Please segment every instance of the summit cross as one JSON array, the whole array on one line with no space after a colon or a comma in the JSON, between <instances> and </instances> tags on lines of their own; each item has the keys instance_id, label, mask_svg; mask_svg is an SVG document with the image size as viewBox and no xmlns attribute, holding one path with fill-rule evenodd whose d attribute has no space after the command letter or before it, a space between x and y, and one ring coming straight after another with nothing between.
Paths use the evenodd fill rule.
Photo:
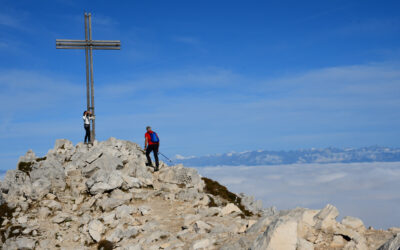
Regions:
<instances>
[{"instance_id":1,"label":"summit cross","mask_svg":"<svg viewBox=\"0 0 400 250\"><path fill-rule=\"evenodd\" d=\"M93 115L95 115L94 101L94 91L93 68L93 50L120 50L120 40L92 40L91 17L91 13L84 13L85 21L85 40L56 39L56 49L85 49L86 65L86 78L87 100L87 110L92 112ZM91 141L93 142L95 139L95 120L92 120L91 125Z\"/></svg>"}]
</instances>

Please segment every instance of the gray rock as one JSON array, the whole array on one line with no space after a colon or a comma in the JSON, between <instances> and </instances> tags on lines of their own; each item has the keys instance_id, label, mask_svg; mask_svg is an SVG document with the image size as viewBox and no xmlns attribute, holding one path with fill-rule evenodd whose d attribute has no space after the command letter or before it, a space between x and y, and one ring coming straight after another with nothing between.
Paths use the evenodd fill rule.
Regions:
<instances>
[{"instance_id":1,"label":"gray rock","mask_svg":"<svg viewBox=\"0 0 400 250\"><path fill-rule=\"evenodd\" d=\"M255 200L253 196L247 196L242 193L238 196L241 197L241 205L242 205L249 211L255 214L262 212L262 201L260 200Z\"/></svg>"},{"instance_id":2,"label":"gray rock","mask_svg":"<svg viewBox=\"0 0 400 250\"><path fill-rule=\"evenodd\" d=\"M143 164L138 164L135 162L130 161L126 166L129 176L138 178L141 182L143 184L147 186L152 185L153 185L153 177L149 167L145 166L144 161Z\"/></svg>"},{"instance_id":3,"label":"gray rock","mask_svg":"<svg viewBox=\"0 0 400 250\"><path fill-rule=\"evenodd\" d=\"M193 228L196 233L206 233L210 232L211 228L211 226L203 221L199 220L194 223Z\"/></svg>"},{"instance_id":4,"label":"gray rock","mask_svg":"<svg viewBox=\"0 0 400 250\"><path fill-rule=\"evenodd\" d=\"M27 250L31 250L35 249L36 244L36 240L26 237L18 237L16 238L11 238L7 239L2 247L3 247L3 249L10 249Z\"/></svg>"},{"instance_id":5,"label":"gray rock","mask_svg":"<svg viewBox=\"0 0 400 250\"><path fill-rule=\"evenodd\" d=\"M95 173L95 174L86 181L86 185L88 189L91 194L103 193L106 191L108 191L121 187L123 183L123 180L120 175L117 171L112 171L112 172L100 170L96 172Z\"/></svg>"},{"instance_id":6,"label":"gray rock","mask_svg":"<svg viewBox=\"0 0 400 250\"><path fill-rule=\"evenodd\" d=\"M151 208L147 206L141 206L140 208L139 206L139 211L143 217L144 216L147 215L151 213Z\"/></svg>"},{"instance_id":7,"label":"gray rock","mask_svg":"<svg viewBox=\"0 0 400 250\"><path fill-rule=\"evenodd\" d=\"M37 158L37 157L34 152L30 149L31 150L28 150L24 156L20 156L18 162L17 166L20 162L32 162L36 160Z\"/></svg>"},{"instance_id":8,"label":"gray rock","mask_svg":"<svg viewBox=\"0 0 400 250\"><path fill-rule=\"evenodd\" d=\"M97 202L96 204L98 204L104 212L105 211L110 211L119 206L125 203L126 201L124 200L112 198L107 198Z\"/></svg>"},{"instance_id":9,"label":"gray rock","mask_svg":"<svg viewBox=\"0 0 400 250\"><path fill-rule=\"evenodd\" d=\"M327 204L319 213L314 216L314 220L316 224L316 228L318 229L327 230L334 228L337 224L336 220L337 216L338 218L339 212L336 207L332 206L334 205Z\"/></svg>"},{"instance_id":10,"label":"gray rock","mask_svg":"<svg viewBox=\"0 0 400 250\"><path fill-rule=\"evenodd\" d=\"M380 247L379 248L378 250L399 250L400 248L400 233L399 233L391 239L389 240Z\"/></svg>"},{"instance_id":11,"label":"gray rock","mask_svg":"<svg viewBox=\"0 0 400 250\"><path fill-rule=\"evenodd\" d=\"M201 239L194 242L192 246L193 249L206 249L212 245L213 241L207 238L204 239Z\"/></svg>"},{"instance_id":12,"label":"gray rock","mask_svg":"<svg viewBox=\"0 0 400 250\"><path fill-rule=\"evenodd\" d=\"M300 238L298 241L297 248L296 250L314 250L314 246L313 243L310 242L304 239Z\"/></svg>"},{"instance_id":13,"label":"gray rock","mask_svg":"<svg viewBox=\"0 0 400 250\"><path fill-rule=\"evenodd\" d=\"M270 223L275 219L276 219L276 217L267 215L262 217L254 224L249 228L246 231L246 233L257 233L265 230Z\"/></svg>"},{"instance_id":14,"label":"gray rock","mask_svg":"<svg viewBox=\"0 0 400 250\"><path fill-rule=\"evenodd\" d=\"M100 170L104 172L112 172L116 170L121 168L123 165L122 160L119 158L112 156L108 154L105 153L100 155L100 157L90 164L88 164L83 168L82 173L86 178L90 178L93 174ZM95 156L96 156L102 152L100 152L96 151L96 152ZM90 157L95 158L90 154L93 152L88 153Z\"/></svg>"},{"instance_id":15,"label":"gray rock","mask_svg":"<svg viewBox=\"0 0 400 250\"><path fill-rule=\"evenodd\" d=\"M115 215L117 219L120 219L128 216L132 214L137 212L139 210L136 208L131 206L125 205L121 205L115 209Z\"/></svg>"},{"instance_id":16,"label":"gray rock","mask_svg":"<svg viewBox=\"0 0 400 250\"><path fill-rule=\"evenodd\" d=\"M34 188L34 198L39 199L53 190L56 192L64 190L66 185L65 180L66 176L65 175L64 169L61 162L54 156L50 155L45 161L41 161L39 165L35 165L32 169L30 175Z\"/></svg>"},{"instance_id":17,"label":"gray rock","mask_svg":"<svg viewBox=\"0 0 400 250\"><path fill-rule=\"evenodd\" d=\"M154 220L147 222L141 229L145 232L151 232L157 229L160 225L160 223Z\"/></svg>"},{"instance_id":18,"label":"gray rock","mask_svg":"<svg viewBox=\"0 0 400 250\"><path fill-rule=\"evenodd\" d=\"M292 250L296 250L297 242L297 229L298 223L292 219L279 218L270 224L267 229L262 235L258 236L251 249L254 250L270 250L279 249Z\"/></svg>"},{"instance_id":19,"label":"gray rock","mask_svg":"<svg viewBox=\"0 0 400 250\"><path fill-rule=\"evenodd\" d=\"M30 177L25 173L19 170L8 170L5 175L4 179L1 183L1 191L4 193L8 194L9 197L13 197L24 196L30 197L32 193L32 186Z\"/></svg>"},{"instance_id":20,"label":"gray rock","mask_svg":"<svg viewBox=\"0 0 400 250\"><path fill-rule=\"evenodd\" d=\"M54 200L42 200L41 203L43 206L47 207L53 211L57 211L62 209L62 207L60 203Z\"/></svg>"},{"instance_id":21,"label":"gray rock","mask_svg":"<svg viewBox=\"0 0 400 250\"><path fill-rule=\"evenodd\" d=\"M116 189L111 192L111 196L110 196L111 198L123 200L125 202L129 202L133 197L132 193L125 192L119 189Z\"/></svg>"},{"instance_id":22,"label":"gray rock","mask_svg":"<svg viewBox=\"0 0 400 250\"><path fill-rule=\"evenodd\" d=\"M187 189L183 189L176 194L175 198L179 200L186 201L193 201L200 198L200 195L196 188L189 188Z\"/></svg>"},{"instance_id":23,"label":"gray rock","mask_svg":"<svg viewBox=\"0 0 400 250\"><path fill-rule=\"evenodd\" d=\"M346 226L356 230L357 231L364 231L365 229L364 225L361 219L349 216L345 216L342 220L341 223Z\"/></svg>"},{"instance_id":24,"label":"gray rock","mask_svg":"<svg viewBox=\"0 0 400 250\"><path fill-rule=\"evenodd\" d=\"M100 157L102 156L103 152L99 149L95 149L90 151L86 154L85 155L84 159L86 163L90 164L92 163Z\"/></svg>"},{"instance_id":25,"label":"gray rock","mask_svg":"<svg viewBox=\"0 0 400 250\"><path fill-rule=\"evenodd\" d=\"M273 216L278 214L278 211L276 207L275 206L271 206L271 207L266 208L261 211L261 215L264 216Z\"/></svg>"},{"instance_id":26,"label":"gray rock","mask_svg":"<svg viewBox=\"0 0 400 250\"><path fill-rule=\"evenodd\" d=\"M163 231L156 231L150 234L150 235L146 237L146 244L148 244L158 241L160 239L165 239L169 237L170 235L170 233Z\"/></svg>"},{"instance_id":27,"label":"gray rock","mask_svg":"<svg viewBox=\"0 0 400 250\"><path fill-rule=\"evenodd\" d=\"M70 221L71 219L71 215L67 213L61 212L57 214L57 215L53 217L52 222L55 223L59 224L62 223L66 221Z\"/></svg>"},{"instance_id":28,"label":"gray rock","mask_svg":"<svg viewBox=\"0 0 400 250\"><path fill-rule=\"evenodd\" d=\"M89 223L88 228L88 230L89 234L92 238L94 241L99 242L104 231L104 227L102 223L98 220L93 220Z\"/></svg>"},{"instance_id":29,"label":"gray rock","mask_svg":"<svg viewBox=\"0 0 400 250\"><path fill-rule=\"evenodd\" d=\"M140 188L142 184L141 182L138 178L129 176L130 175L122 175L123 181L124 181L123 186L124 189L126 190L132 188Z\"/></svg>"},{"instance_id":30,"label":"gray rock","mask_svg":"<svg viewBox=\"0 0 400 250\"><path fill-rule=\"evenodd\" d=\"M177 165L177 166L165 168L161 169L159 176L159 180L162 182L171 183L173 184L184 185L188 188L192 187L197 189L200 191L202 191L204 183L201 179L201 177L198 173L196 169L190 168L185 168L181 165Z\"/></svg>"},{"instance_id":31,"label":"gray rock","mask_svg":"<svg viewBox=\"0 0 400 250\"><path fill-rule=\"evenodd\" d=\"M72 142L66 139L57 139L55 143L54 150L72 150L74 148Z\"/></svg>"}]
</instances>

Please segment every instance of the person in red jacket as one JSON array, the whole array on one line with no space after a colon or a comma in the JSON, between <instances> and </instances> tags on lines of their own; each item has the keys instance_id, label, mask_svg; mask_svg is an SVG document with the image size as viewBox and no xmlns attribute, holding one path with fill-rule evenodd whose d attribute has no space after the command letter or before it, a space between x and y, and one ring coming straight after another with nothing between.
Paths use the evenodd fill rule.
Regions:
<instances>
[{"instance_id":1,"label":"person in red jacket","mask_svg":"<svg viewBox=\"0 0 400 250\"><path fill-rule=\"evenodd\" d=\"M152 130L150 126L147 126L146 128L147 132L145 134L145 147L146 155L148 163L145 165L153 167L150 155L150 154L153 150L153 153L156 165L154 171L158 171L159 169L158 151L160 143L159 140L158 135L154 132Z\"/></svg>"}]
</instances>

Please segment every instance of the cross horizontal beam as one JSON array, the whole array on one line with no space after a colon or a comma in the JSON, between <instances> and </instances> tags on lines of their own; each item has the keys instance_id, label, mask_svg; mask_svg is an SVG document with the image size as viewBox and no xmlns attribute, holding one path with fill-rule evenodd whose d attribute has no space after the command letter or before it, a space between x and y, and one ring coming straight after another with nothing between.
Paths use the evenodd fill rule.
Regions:
<instances>
[{"instance_id":1,"label":"cross horizontal beam","mask_svg":"<svg viewBox=\"0 0 400 250\"><path fill-rule=\"evenodd\" d=\"M56 46L57 49L85 49L88 47L86 46ZM120 50L120 47L107 47L97 46L92 48L94 50Z\"/></svg>"},{"instance_id":2,"label":"cross horizontal beam","mask_svg":"<svg viewBox=\"0 0 400 250\"><path fill-rule=\"evenodd\" d=\"M84 42L88 41L97 42L108 42L115 43L113 42L117 43L116 42L120 43L120 40L80 40L64 39L56 39L56 42Z\"/></svg>"},{"instance_id":3,"label":"cross horizontal beam","mask_svg":"<svg viewBox=\"0 0 400 250\"><path fill-rule=\"evenodd\" d=\"M118 40L77 40L61 39L57 39L56 42L56 48L61 49L85 49L86 47L90 47L97 50L102 49L110 49L119 50L120 48L120 41Z\"/></svg>"}]
</instances>

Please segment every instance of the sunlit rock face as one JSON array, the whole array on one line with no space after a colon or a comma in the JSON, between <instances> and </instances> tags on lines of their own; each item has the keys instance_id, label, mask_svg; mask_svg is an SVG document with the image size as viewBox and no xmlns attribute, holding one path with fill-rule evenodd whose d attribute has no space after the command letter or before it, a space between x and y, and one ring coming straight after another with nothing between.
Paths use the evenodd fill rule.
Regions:
<instances>
[{"instance_id":1,"label":"sunlit rock face","mask_svg":"<svg viewBox=\"0 0 400 250\"><path fill-rule=\"evenodd\" d=\"M243 194L235 194L217 182L199 175L195 169L187 168L182 165L168 166L162 161L158 173L146 165L146 158L140 146L131 142L111 138L107 141L97 142L92 145L78 144L74 146L68 139L57 140L54 147L43 157L36 156L34 152L30 151L19 159L16 170L9 170L1 183L0 204L1 241L2 249L200 249L387 249L398 249L400 228L392 228L388 231L367 229L359 218L345 217L340 223L336 220L340 212L331 204L320 210L312 210L305 208L277 211L275 207L263 208L261 202Z\"/></svg>"}]
</instances>

